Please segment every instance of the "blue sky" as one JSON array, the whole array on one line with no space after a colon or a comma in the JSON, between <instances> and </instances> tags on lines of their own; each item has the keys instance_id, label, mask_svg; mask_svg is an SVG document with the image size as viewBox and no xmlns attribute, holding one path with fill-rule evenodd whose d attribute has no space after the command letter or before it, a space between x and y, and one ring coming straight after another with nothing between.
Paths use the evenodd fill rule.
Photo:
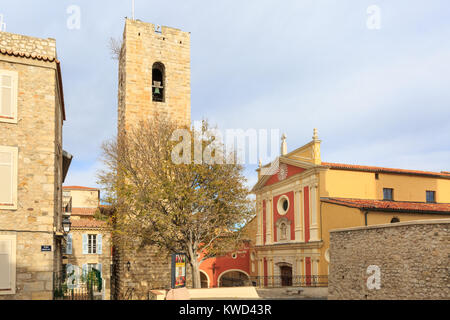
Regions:
<instances>
[{"instance_id":1,"label":"blue sky","mask_svg":"<svg viewBox=\"0 0 450 320\"><path fill-rule=\"evenodd\" d=\"M292 150L310 141L314 128L318 128L322 144L323 161L438 171L450 169L450 1L441 0L418 1L404 0L358 0L208 1L204 0L182 1L152 1L136 0L136 19L178 28L191 33L192 120L208 119L223 129L234 128L279 129L288 135L288 149ZM121 38L125 16L131 16L131 0L94 1L80 0L37 1L25 0L1 1L0 10L9 32L56 39L58 54L62 67L67 117L64 127L64 148L75 156L65 184L96 186L96 172L101 166L99 159L101 142L116 135L117 111L117 62L111 59L108 47L110 37ZM381 11L381 30L367 29L367 7L377 5ZM81 29L67 29L69 15L66 11L72 4L81 8ZM246 173L250 185L256 182L255 166L247 166Z\"/></svg>"}]
</instances>

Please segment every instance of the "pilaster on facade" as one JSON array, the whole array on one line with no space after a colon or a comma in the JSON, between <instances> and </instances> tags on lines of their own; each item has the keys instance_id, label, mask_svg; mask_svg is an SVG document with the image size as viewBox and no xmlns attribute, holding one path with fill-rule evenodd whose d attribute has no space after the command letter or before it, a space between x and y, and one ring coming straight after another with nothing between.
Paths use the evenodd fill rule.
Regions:
<instances>
[{"instance_id":1,"label":"pilaster on facade","mask_svg":"<svg viewBox=\"0 0 450 320\"><path fill-rule=\"evenodd\" d=\"M262 245L263 243L263 231L262 223L263 205L263 201L259 199L258 195L257 197L257 226L256 241L256 245Z\"/></svg>"},{"instance_id":2,"label":"pilaster on facade","mask_svg":"<svg viewBox=\"0 0 450 320\"><path fill-rule=\"evenodd\" d=\"M271 198L266 200L266 240L265 244L268 245L273 243L272 233L273 217L273 207L272 203L273 201Z\"/></svg>"},{"instance_id":3,"label":"pilaster on facade","mask_svg":"<svg viewBox=\"0 0 450 320\"><path fill-rule=\"evenodd\" d=\"M303 192L301 188L294 190L294 206L295 234L295 241L299 242L303 242L304 241L303 230L303 207L302 209L303 203L302 199L303 193Z\"/></svg>"},{"instance_id":4,"label":"pilaster on facade","mask_svg":"<svg viewBox=\"0 0 450 320\"><path fill-rule=\"evenodd\" d=\"M314 183L309 187L310 189L310 209L311 207L310 213L311 211L310 218L310 240L312 241L316 241L320 240L319 233L319 223L317 206L318 202L318 183Z\"/></svg>"}]
</instances>

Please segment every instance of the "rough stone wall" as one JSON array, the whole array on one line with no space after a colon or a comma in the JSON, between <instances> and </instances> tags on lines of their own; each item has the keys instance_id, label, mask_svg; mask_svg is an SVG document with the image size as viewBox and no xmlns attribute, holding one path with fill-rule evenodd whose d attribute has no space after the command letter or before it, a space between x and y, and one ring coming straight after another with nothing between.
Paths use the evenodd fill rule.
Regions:
<instances>
[{"instance_id":1,"label":"rough stone wall","mask_svg":"<svg viewBox=\"0 0 450 320\"><path fill-rule=\"evenodd\" d=\"M54 236L54 227L58 225L57 231L61 231L60 222L62 193L58 165L62 163L61 149L62 141L61 126L56 124L60 106L56 104L56 64L28 58L13 57L1 54L0 59L0 69L18 71L18 124L0 122L0 146L18 147L18 210L0 210L0 232L17 236L16 256L17 255L16 295L0 295L0 299L51 299L53 292L52 287L53 271L61 266L61 241ZM54 39L40 39L0 32L0 48L51 56L55 56L56 52ZM52 245L52 252L41 252L41 245Z\"/></svg>"},{"instance_id":2,"label":"rough stone wall","mask_svg":"<svg viewBox=\"0 0 450 320\"><path fill-rule=\"evenodd\" d=\"M450 268L450 219L440 220L417 221L394 224L331 231L329 291L329 299L377 299L390 299L394 300L407 299L450 299L450 288L449 284ZM367 268L372 265L378 266L380 270L380 289L368 290L367 281L374 273L367 273Z\"/></svg>"},{"instance_id":3,"label":"rough stone wall","mask_svg":"<svg viewBox=\"0 0 450 320\"><path fill-rule=\"evenodd\" d=\"M119 127L128 129L133 126L157 113L164 117L168 117L179 123L190 125L190 115L191 111L190 102L191 95L190 88L190 34L177 29L162 26L161 33L157 33L153 24L127 19L124 32L122 53L119 59ZM162 62L165 67L165 102L154 102L152 98L152 67L155 62Z\"/></svg>"},{"instance_id":4,"label":"rough stone wall","mask_svg":"<svg viewBox=\"0 0 450 320\"><path fill-rule=\"evenodd\" d=\"M183 125L190 125L190 115L191 111L190 100L191 96L190 81L190 34L177 29L162 27L160 33L155 32L155 25L135 20L126 19L123 37L123 44L119 60L118 120L118 127L119 133L128 130L143 120L148 119L157 114L163 117L167 117ZM116 299L147 299L149 290L154 289L169 288L171 283L170 273L171 267L170 255L158 252L157 248L149 247L134 249L130 246L124 245L123 239L114 239L114 272L112 282ZM163 63L165 68L165 98L164 102L154 102L152 98L152 67L155 62ZM131 271L127 270L126 265L129 260L131 264ZM190 272L188 267L188 283L190 283ZM129 294L133 288L133 296Z\"/></svg>"},{"instance_id":5,"label":"rough stone wall","mask_svg":"<svg viewBox=\"0 0 450 320\"><path fill-rule=\"evenodd\" d=\"M136 244L126 243L124 239L119 239L117 236L113 242L115 247L113 257L115 273L111 276L114 288L115 299L122 300L147 300L149 297L149 291L153 289L170 289L171 283L171 257L169 253L165 252L161 252L155 247L148 246L141 248ZM187 264L187 275L186 279L188 287L192 287L192 275L190 266ZM128 260L130 263L130 270L129 272L127 266Z\"/></svg>"}]
</instances>

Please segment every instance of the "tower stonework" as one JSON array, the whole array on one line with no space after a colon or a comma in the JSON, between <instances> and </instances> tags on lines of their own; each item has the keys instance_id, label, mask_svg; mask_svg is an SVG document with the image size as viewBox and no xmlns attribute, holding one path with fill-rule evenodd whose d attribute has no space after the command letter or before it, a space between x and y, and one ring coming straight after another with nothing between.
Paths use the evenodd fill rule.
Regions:
<instances>
[{"instance_id":1,"label":"tower stonework","mask_svg":"<svg viewBox=\"0 0 450 320\"><path fill-rule=\"evenodd\" d=\"M119 134L127 131L144 121L156 115L168 118L183 126L190 126L191 117L190 66L190 33L164 26L160 28L153 24L127 19L125 23L122 46L119 59L118 123ZM160 252L157 248L149 246L140 246L135 240L124 237L114 236L113 268L111 286L115 299L126 300L147 300L153 289L166 289L170 287L171 281L171 260L168 252ZM191 280L191 271L188 269L187 280Z\"/></svg>"},{"instance_id":2,"label":"tower stonework","mask_svg":"<svg viewBox=\"0 0 450 320\"><path fill-rule=\"evenodd\" d=\"M119 60L119 130L127 129L136 124L157 114L171 119L183 125L190 125L191 116L190 61L190 33L176 29L163 26L159 27L153 24L134 20L126 19L122 48ZM157 89L161 94L156 97L155 93ZM155 81L161 83L155 86Z\"/></svg>"}]
</instances>

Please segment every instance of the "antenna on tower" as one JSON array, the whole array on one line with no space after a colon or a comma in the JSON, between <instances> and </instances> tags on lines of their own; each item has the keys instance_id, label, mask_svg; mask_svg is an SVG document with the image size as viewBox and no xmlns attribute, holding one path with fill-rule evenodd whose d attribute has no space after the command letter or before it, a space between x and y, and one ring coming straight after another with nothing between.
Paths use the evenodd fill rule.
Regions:
<instances>
[{"instance_id":1,"label":"antenna on tower","mask_svg":"<svg viewBox=\"0 0 450 320\"><path fill-rule=\"evenodd\" d=\"M135 0L132 0L132 20L135 20Z\"/></svg>"}]
</instances>

